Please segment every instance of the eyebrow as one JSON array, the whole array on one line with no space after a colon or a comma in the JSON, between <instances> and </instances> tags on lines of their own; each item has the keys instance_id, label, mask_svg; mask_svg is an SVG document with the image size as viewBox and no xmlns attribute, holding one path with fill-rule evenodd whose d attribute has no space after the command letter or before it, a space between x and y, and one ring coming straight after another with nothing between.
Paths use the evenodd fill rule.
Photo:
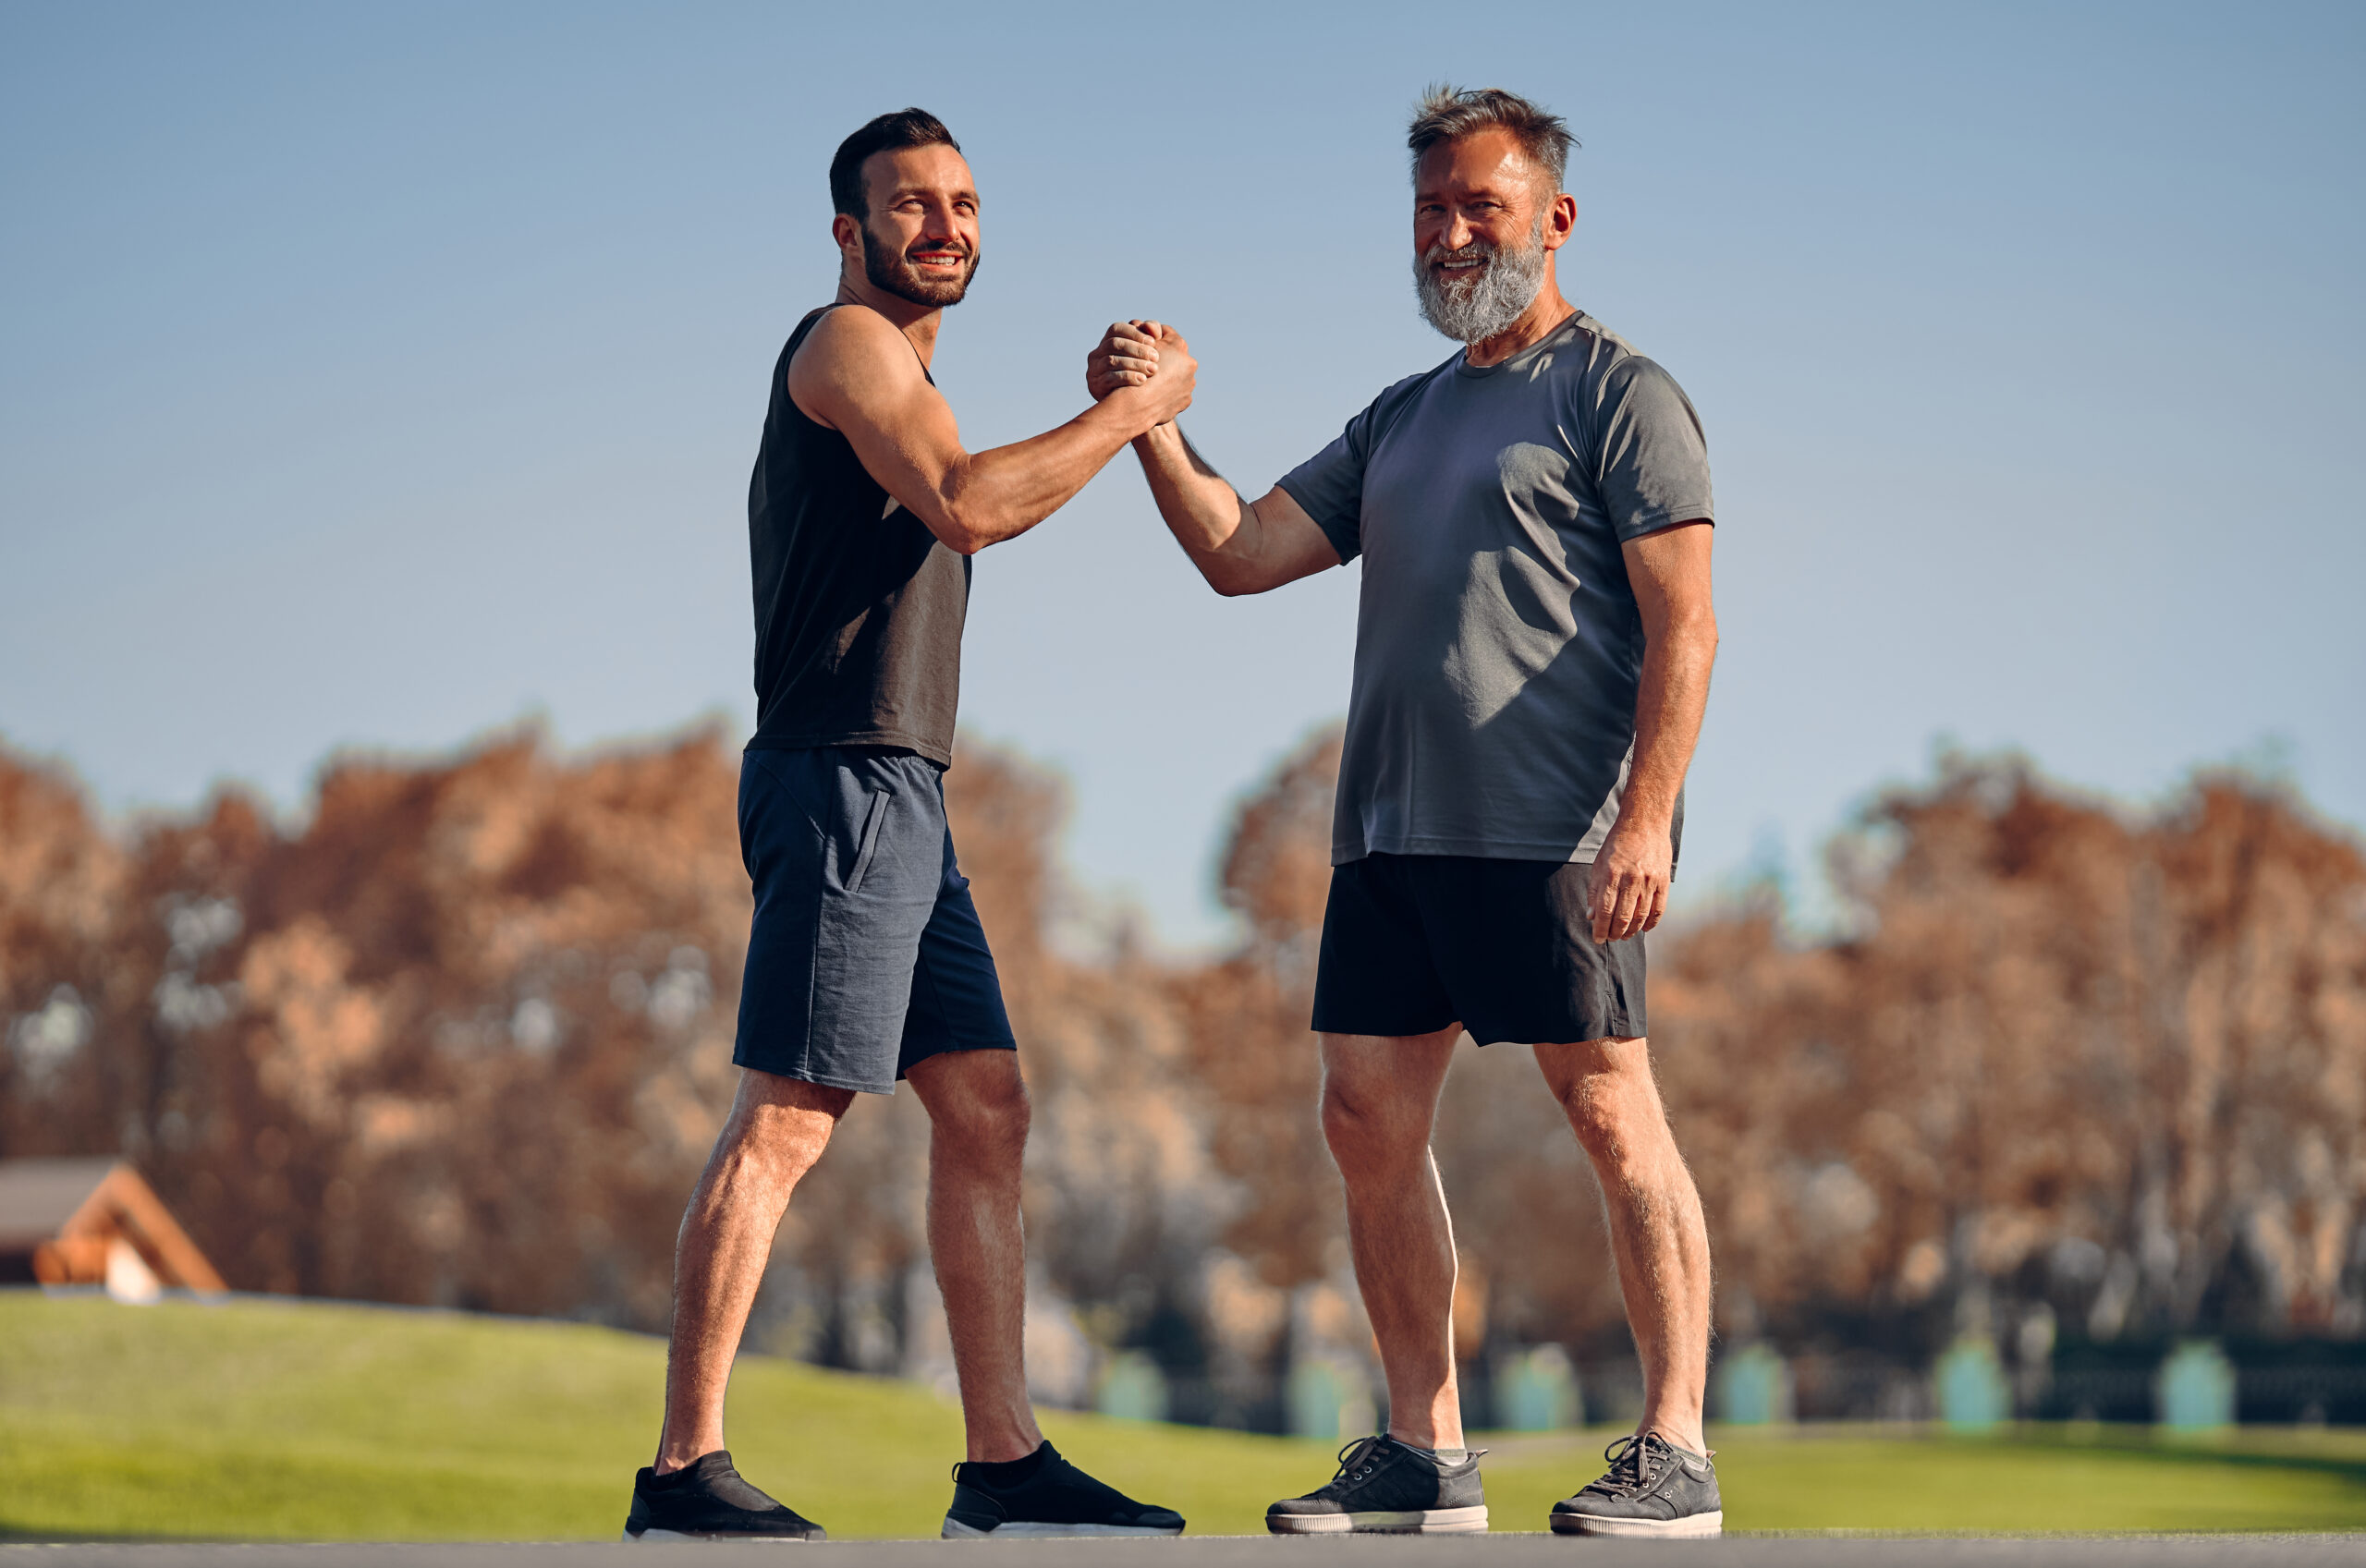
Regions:
<instances>
[{"instance_id":1,"label":"eyebrow","mask_svg":"<svg viewBox=\"0 0 2366 1568\"><path fill-rule=\"evenodd\" d=\"M937 193L933 188L917 187L902 187L892 191L888 199L890 202L915 196L930 196ZM948 193L948 200L966 201L976 205L980 200L974 190L965 188Z\"/></svg>"}]
</instances>

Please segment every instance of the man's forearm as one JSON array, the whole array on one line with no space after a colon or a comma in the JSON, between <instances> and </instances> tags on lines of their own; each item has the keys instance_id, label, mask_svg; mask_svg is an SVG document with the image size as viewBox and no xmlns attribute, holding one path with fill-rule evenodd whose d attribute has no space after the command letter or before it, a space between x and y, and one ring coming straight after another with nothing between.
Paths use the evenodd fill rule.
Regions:
<instances>
[{"instance_id":1,"label":"man's forearm","mask_svg":"<svg viewBox=\"0 0 2366 1568\"><path fill-rule=\"evenodd\" d=\"M1639 689L1634 759L1620 806L1620 820L1658 830L1669 828L1702 722L1717 643L1714 619L1705 615L1664 628L1647 643Z\"/></svg>"},{"instance_id":2,"label":"man's forearm","mask_svg":"<svg viewBox=\"0 0 2366 1568\"><path fill-rule=\"evenodd\" d=\"M1247 592L1251 587L1246 556L1257 525L1255 514L1232 485L1201 458L1174 421L1154 428L1132 442L1153 496L1165 524L1207 581L1221 593Z\"/></svg>"},{"instance_id":3,"label":"man's forearm","mask_svg":"<svg viewBox=\"0 0 2366 1568\"><path fill-rule=\"evenodd\" d=\"M1033 438L965 456L946 480L943 504L950 525L945 542L968 553L1023 533L1073 498L1142 429L1144 418L1132 401L1111 398L1100 402L1065 424Z\"/></svg>"}]
</instances>

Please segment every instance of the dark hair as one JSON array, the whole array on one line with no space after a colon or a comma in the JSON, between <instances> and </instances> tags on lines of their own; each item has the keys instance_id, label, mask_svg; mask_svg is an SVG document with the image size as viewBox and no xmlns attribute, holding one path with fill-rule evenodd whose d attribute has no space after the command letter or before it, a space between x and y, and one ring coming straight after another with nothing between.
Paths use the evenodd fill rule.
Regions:
<instances>
[{"instance_id":1,"label":"dark hair","mask_svg":"<svg viewBox=\"0 0 2366 1568\"><path fill-rule=\"evenodd\" d=\"M916 106L874 117L845 140L830 164L829 183L835 212L862 220L867 214L867 196L863 183L863 166L869 157L880 152L942 144L959 152L959 145L943 123L934 115Z\"/></svg>"},{"instance_id":2,"label":"dark hair","mask_svg":"<svg viewBox=\"0 0 2366 1568\"><path fill-rule=\"evenodd\" d=\"M1528 160L1550 176L1555 194L1561 190L1567 153L1578 143L1560 117L1526 99L1501 89L1460 90L1443 83L1432 85L1416 109L1407 141L1415 164L1433 147L1492 128L1508 132Z\"/></svg>"}]
</instances>

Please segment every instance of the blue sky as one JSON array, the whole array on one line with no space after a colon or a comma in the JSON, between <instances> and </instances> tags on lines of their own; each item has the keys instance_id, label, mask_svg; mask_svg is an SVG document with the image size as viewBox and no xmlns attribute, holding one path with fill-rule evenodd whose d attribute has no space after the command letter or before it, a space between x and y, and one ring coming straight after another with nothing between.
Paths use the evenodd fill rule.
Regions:
<instances>
[{"instance_id":1,"label":"blue sky","mask_svg":"<svg viewBox=\"0 0 2366 1568\"><path fill-rule=\"evenodd\" d=\"M2025 748L2058 777L2132 799L2159 795L2202 760L2271 757L2331 816L2366 821L2360 279L2366 278L2366 10L2354 6L1633 6L1506 4L1484 8L1248 6L865 7L579 5L0 7L0 736L72 760L110 810L192 803L216 779L247 779L292 809L333 747L433 750L532 713L570 747L667 731L704 712L750 722L744 494L771 366L787 329L832 286L824 165L838 139L876 111L921 103L965 140L986 202L980 283L948 322L937 371L973 446L1033 434L1081 407L1081 357L1110 318L1152 313L1180 324L1203 362L1194 440L1251 494L1328 440L1380 387L1447 354L1411 307L1402 119L1428 80L1513 87L1568 116L1579 223L1563 288L1680 379L1705 419L1718 492L1722 662L1692 784L1683 893L1778 860L1799 876L1867 789L1926 772L1934 741ZM1124 457L1056 518L979 559L964 680L968 724L1065 768L1077 795L1067 854L1088 886L1142 904L1170 942L1220 940L1209 865L1237 793L1347 699L1354 569L1250 601L1219 602L1189 572Z\"/></svg>"}]
</instances>

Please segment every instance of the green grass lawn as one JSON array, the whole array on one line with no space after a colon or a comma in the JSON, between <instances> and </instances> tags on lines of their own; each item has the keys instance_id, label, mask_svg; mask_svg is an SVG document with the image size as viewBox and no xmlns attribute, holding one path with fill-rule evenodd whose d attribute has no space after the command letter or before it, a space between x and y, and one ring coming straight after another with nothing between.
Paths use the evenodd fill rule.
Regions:
<instances>
[{"instance_id":1,"label":"green grass lawn","mask_svg":"<svg viewBox=\"0 0 2366 1568\"><path fill-rule=\"evenodd\" d=\"M664 1355L656 1341L594 1328L296 1302L122 1307L104 1299L0 1291L0 1463L12 1481L0 1499L0 1538L152 1536L305 1538L612 1538L621 1525L632 1473L653 1447ZM1715 1432L1730 1529L2064 1530L2366 1529L2366 1433L2253 1432L2206 1446L2156 1444L2144 1432L2030 1429L1998 1440L1925 1438L1862 1428ZM731 1431L734 1454L750 1476L844 1537L935 1535L961 1443L957 1411L927 1390L752 1356L736 1373ZM1182 1510L1195 1533L1261 1532L1264 1503L1328 1478L1332 1445L1053 1413L1043 1425L1063 1449L1115 1486ZM1486 1438L1488 1494L1497 1529L1538 1530L1551 1503L1596 1472L1605 1433Z\"/></svg>"}]
</instances>

